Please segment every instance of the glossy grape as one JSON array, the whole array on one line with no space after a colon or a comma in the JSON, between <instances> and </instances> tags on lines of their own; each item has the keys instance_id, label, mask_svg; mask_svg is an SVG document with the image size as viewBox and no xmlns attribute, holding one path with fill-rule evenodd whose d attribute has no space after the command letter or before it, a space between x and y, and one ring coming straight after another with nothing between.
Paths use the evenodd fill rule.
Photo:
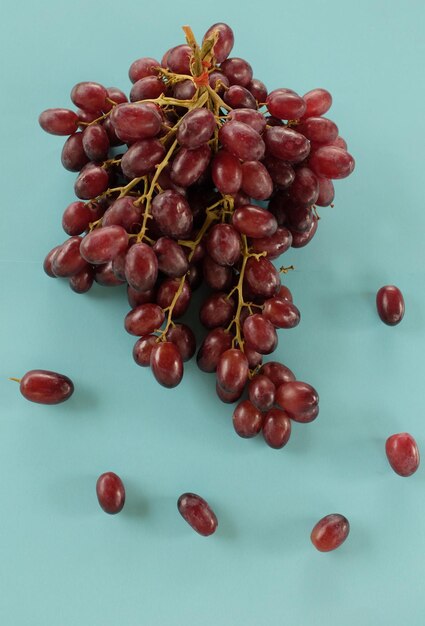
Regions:
<instances>
[{"instance_id":1,"label":"glossy grape","mask_svg":"<svg viewBox=\"0 0 425 626\"><path fill-rule=\"evenodd\" d=\"M92 125L85 129L82 134L82 146L88 158L94 161L102 161L107 159L110 146L109 138L103 126L99 125Z\"/></svg>"},{"instance_id":2,"label":"glossy grape","mask_svg":"<svg viewBox=\"0 0 425 626\"><path fill-rule=\"evenodd\" d=\"M263 421L263 413L249 400L244 400L238 404L233 413L233 425L236 432L240 437L247 438L253 437L259 433L261 429Z\"/></svg>"},{"instance_id":3,"label":"glossy grape","mask_svg":"<svg viewBox=\"0 0 425 626\"><path fill-rule=\"evenodd\" d=\"M53 260L56 254L59 250L61 246L59 245L51 249L46 256L43 263L43 268L45 273L50 277L55 278L56 276L53 271Z\"/></svg>"},{"instance_id":4,"label":"glossy grape","mask_svg":"<svg viewBox=\"0 0 425 626\"><path fill-rule=\"evenodd\" d=\"M203 38L203 43L207 39L217 34L218 36L217 40L213 48L214 56L217 63L222 63L229 56L234 44L234 35L232 29L226 23L216 23L208 29Z\"/></svg>"},{"instance_id":5,"label":"glossy grape","mask_svg":"<svg viewBox=\"0 0 425 626\"><path fill-rule=\"evenodd\" d=\"M247 195L256 200L264 200L269 198L273 191L273 182L265 166L261 163L257 161L247 161L242 164L242 189Z\"/></svg>"},{"instance_id":6,"label":"glossy grape","mask_svg":"<svg viewBox=\"0 0 425 626\"><path fill-rule=\"evenodd\" d=\"M260 79L253 78L247 87L256 99L258 103L263 103L266 101L268 93L265 85Z\"/></svg>"},{"instance_id":7,"label":"glossy grape","mask_svg":"<svg viewBox=\"0 0 425 626\"><path fill-rule=\"evenodd\" d=\"M376 305L379 316L384 323L391 326L399 324L403 320L405 309L405 305L403 296L400 290L395 285L386 285L378 290L376 297Z\"/></svg>"},{"instance_id":8,"label":"glossy grape","mask_svg":"<svg viewBox=\"0 0 425 626\"><path fill-rule=\"evenodd\" d=\"M311 142L317 144L329 144L336 140L338 133L338 127L334 122L326 118L320 117L309 117L297 126L297 131L303 134Z\"/></svg>"},{"instance_id":9,"label":"glossy grape","mask_svg":"<svg viewBox=\"0 0 425 626\"><path fill-rule=\"evenodd\" d=\"M243 161L248 160L259 160L264 157L265 149L265 144L259 133L245 123L234 120L226 122L220 129L218 135L221 145L235 156Z\"/></svg>"},{"instance_id":10,"label":"glossy grape","mask_svg":"<svg viewBox=\"0 0 425 626\"><path fill-rule=\"evenodd\" d=\"M156 343L151 350L150 363L152 371L157 381L163 386L168 388L172 388L176 386L180 383L183 376L183 362L179 351L176 345L169 341Z\"/></svg>"},{"instance_id":11,"label":"glossy grape","mask_svg":"<svg viewBox=\"0 0 425 626\"><path fill-rule=\"evenodd\" d=\"M251 108L239 108L233 110L229 112L229 120L239 121L249 126L254 129L257 133L261 134L264 130L266 126L266 120L262 113L258 111Z\"/></svg>"},{"instance_id":12,"label":"glossy grape","mask_svg":"<svg viewBox=\"0 0 425 626\"><path fill-rule=\"evenodd\" d=\"M246 87L249 85L253 77L253 73L251 65L243 59L236 57L225 59L225 61L221 64L221 71L226 75L229 80L231 85L239 85Z\"/></svg>"},{"instance_id":13,"label":"glossy grape","mask_svg":"<svg viewBox=\"0 0 425 626\"><path fill-rule=\"evenodd\" d=\"M163 93L166 87L163 81L156 76L151 75L142 78L135 82L130 91L130 102L136 102L148 99L156 99Z\"/></svg>"},{"instance_id":14,"label":"glossy grape","mask_svg":"<svg viewBox=\"0 0 425 626\"><path fill-rule=\"evenodd\" d=\"M129 69L129 77L132 83L134 83L138 80L147 76L155 75L159 72L157 68L161 65L157 60L151 57L144 57L134 61L131 65Z\"/></svg>"},{"instance_id":15,"label":"glossy grape","mask_svg":"<svg viewBox=\"0 0 425 626\"><path fill-rule=\"evenodd\" d=\"M323 146L314 152L309 160L309 166L317 176L333 179L339 179L344 178L350 175L354 169L355 165L353 157L343 149L335 146Z\"/></svg>"},{"instance_id":16,"label":"glossy grape","mask_svg":"<svg viewBox=\"0 0 425 626\"><path fill-rule=\"evenodd\" d=\"M138 339L134 345L132 354L135 362L140 366L145 367L150 366L150 359L152 350L157 341L157 337L154 335L143 335Z\"/></svg>"},{"instance_id":17,"label":"glossy grape","mask_svg":"<svg viewBox=\"0 0 425 626\"><path fill-rule=\"evenodd\" d=\"M217 366L217 382L224 391L231 392L239 391L243 389L248 379L248 362L243 352L238 349L232 348L222 353L219 358Z\"/></svg>"},{"instance_id":18,"label":"glossy grape","mask_svg":"<svg viewBox=\"0 0 425 626\"><path fill-rule=\"evenodd\" d=\"M164 309L170 306L178 290L181 283L181 279L166 278L161 284L158 289L156 296L156 302ZM190 303L191 295L191 289L187 280L184 280L181 292L174 305L173 312L173 318L179 318L185 313Z\"/></svg>"},{"instance_id":19,"label":"glossy grape","mask_svg":"<svg viewBox=\"0 0 425 626\"><path fill-rule=\"evenodd\" d=\"M319 399L317 392L312 386L307 383L299 381L291 381L281 384L276 391L276 404L281 408L287 412L290 417L296 421L302 422L311 421L315 418L314 411L318 405ZM314 415L312 418L312 410Z\"/></svg>"},{"instance_id":20,"label":"glossy grape","mask_svg":"<svg viewBox=\"0 0 425 626\"><path fill-rule=\"evenodd\" d=\"M253 239L251 246L253 252L257 253L266 252L269 260L276 259L290 248L292 241L292 234L286 227L279 227L274 234L268 237L258 238Z\"/></svg>"},{"instance_id":21,"label":"glossy grape","mask_svg":"<svg viewBox=\"0 0 425 626\"><path fill-rule=\"evenodd\" d=\"M102 226L120 225L129 233L137 232L140 228L142 220L142 208L134 203L134 198L130 196L125 196L114 201L106 211L102 219Z\"/></svg>"},{"instance_id":22,"label":"glossy grape","mask_svg":"<svg viewBox=\"0 0 425 626\"><path fill-rule=\"evenodd\" d=\"M169 277L181 277L189 270L189 263L183 249L172 239L168 237L161 237L156 242L152 248L156 255L158 263L158 269Z\"/></svg>"},{"instance_id":23,"label":"glossy grape","mask_svg":"<svg viewBox=\"0 0 425 626\"><path fill-rule=\"evenodd\" d=\"M125 490L124 485L120 477L113 472L106 472L99 476L96 485L96 492L99 504L104 511L109 514L117 514L123 509L125 502Z\"/></svg>"},{"instance_id":24,"label":"glossy grape","mask_svg":"<svg viewBox=\"0 0 425 626\"><path fill-rule=\"evenodd\" d=\"M196 339L194 334L190 327L185 324L173 324L167 332L166 337L167 341L170 341L176 345L184 362L190 360L196 352Z\"/></svg>"},{"instance_id":25,"label":"glossy grape","mask_svg":"<svg viewBox=\"0 0 425 626\"><path fill-rule=\"evenodd\" d=\"M242 181L242 169L238 158L226 150L219 150L212 159L212 177L215 185L222 194L233 194L239 191Z\"/></svg>"},{"instance_id":26,"label":"glossy grape","mask_svg":"<svg viewBox=\"0 0 425 626\"><path fill-rule=\"evenodd\" d=\"M295 376L289 368L282 364L275 361L271 361L261 366L258 375L263 375L270 379L274 385L276 389L283 384L291 381L295 381Z\"/></svg>"},{"instance_id":27,"label":"glossy grape","mask_svg":"<svg viewBox=\"0 0 425 626\"><path fill-rule=\"evenodd\" d=\"M230 267L217 264L209 255L206 255L203 261L203 276L206 283L210 288L217 291L229 289L232 283L233 275L232 269Z\"/></svg>"},{"instance_id":28,"label":"glossy grape","mask_svg":"<svg viewBox=\"0 0 425 626\"><path fill-rule=\"evenodd\" d=\"M182 118L176 135L177 140L181 146L190 149L198 148L207 142L212 136L216 126L216 122L213 113L206 109L202 108L190 111Z\"/></svg>"},{"instance_id":29,"label":"glossy grape","mask_svg":"<svg viewBox=\"0 0 425 626\"><path fill-rule=\"evenodd\" d=\"M123 284L125 281L119 278L114 270L114 266L112 260L104 264L98 265L94 268L94 280L100 285L106 287L115 287Z\"/></svg>"},{"instance_id":30,"label":"glossy grape","mask_svg":"<svg viewBox=\"0 0 425 626\"><path fill-rule=\"evenodd\" d=\"M256 314L248 315L243 324L243 333L247 346L261 354L269 354L276 349L278 341L277 335L273 324L267 319L260 314Z\"/></svg>"},{"instance_id":31,"label":"glossy grape","mask_svg":"<svg viewBox=\"0 0 425 626\"><path fill-rule=\"evenodd\" d=\"M160 329L165 318L164 310L156 304L150 303L144 303L133 309L126 315L124 324L127 332L137 336L149 335L155 331Z\"/></svg>"},{"instance_id":32,"label":"glossy grape","mask_svg":"<svg viewBox=\"0 0 425 626\"><path fill-rule=\"evenodd\" d=\"M319 185L318 180L314 173L307 167L301 167L296 170L294 180L288 192L289 198L300 207L309 207L315 203L319 194Z\"/></svg>"},{"instance_id":33,"label":"glossy grape","mask_svg":"<svg viewBox=\"0 0 425 626\"><path fill-rule=\"evenodd\" d=\"M277 89L269 93L266 100L267 108L271 115L280 119L293 120L300 118L306 112L306 104L301 96L290 90L286 89Z\"/></svg>"},{"instance_id":34,"label":"glossy grape","mask_svg":"<svg viewBox=\"0 0 425 626\"><path fill-rule=\"evenodd\" d=\"M265 416L262 429L264 438L267 444L274 449L280 449L285 446L289 439L291 434L291 421L285 412L277 408L271 408Z\"/></svg>"},{"instance_id":35,"label":"glossy grape","mask_svg":"<svg viewBox=\"0 0 425 626\"><path fill-rule=\"evenodd\" d=\"M223 99L231 108L236 110L240 108L245 109L251 109L256 110L257 105L254 97L248 89L239 85L233 85L227 90L225 92Z\"/></svg>"},{"instance_id":36,"label":"glossy grape","mask_svg":"<svg viewBox=\"0 0 425 626\"><path fill-rule=\"evenodd\" d=\"M332 97L330 93L326 90L322 88L316 88L306 93L303 97L303 99L306 104L306 109L304 115L305 118L316 116L320 116L328 111L332 104Z\"/></svg>"},{"instance_id":37,"label":"glossy grape","mask_svg":"<svg viewBox=\"0 0 425 626\"><path fill-rule=\"evenodd\" d=\"M327 552L338 548L346 539L350 530L349 522L346 517L340 514L331 514L322 518L314 527L311 533L311 540L314 546L321 552Z\"/></svg>"},{"instance_id":38,"label":"glossy grape","mask_svg":"<svg viewBox=\"0 0 425 626\"><path fill-rule=\"evenodd\" d=\"M103 193L109 187L109 176L107 171L99 165L89 162L81 170L74 184L74 190L77 197L81 199L92 199Z\"/></svg>"},{"instance_id":39,"label":"glossy grape","mask_svg":"<svg viewBox=\"0 0 425 626\"><path fill-rule=\"evenodd\" d=\"M20 381L20 393L28 400L36 403L52 405L61 403L67 400L73 394L74 388L73 382L66 376L52 371L37 369L27 372Z\"/></svg>"},{"instance_id":40,"label":"glossy grape","mask_svg":"<svg viewBox=\"0 0 425 626\"><path fill-rule=\"evenodd\" d=\"M235 303L233 298L228 298L226 294L222 292L215 292L207 297L202 304L199 313L200 320L204 327L210 329L222 326L224 327L229 324L233 316L235 309Z\"/></svg>"},{"instance_id":41,"label":"glossy grape","mask_svg":"<svg viewBox=\"0 0 425 626\"><path fill-rule=\"evenodd\" d=\"M183 187L188 187L196 182L206 170L211 158L211 151L207 143L200 146L200 147L192 149L182 148L174 158L171 169L171 179L174 183Z\"/></svg>"},{"instance_id":42,"label":"glossy grape","mask_svg":"<svg viewBox=\"0 0 425 626\"><path fill-rule=\"evenodd\" d=\"M279 159L292 163L297 163L304 160L309 154L310 150L310 143L306 137L295 130L289 128L274 126L276 127L267 128L264 134L264 140L268 150L271 155Z\"/></svg>"},{"instance_id":43,"label":"glossy grape","mask_svg":"<svg viewBox=\"0 0 425 626\"><path fill-rule=\"evenodd\" d=\"M192 57L193 57L192 50L189 45L183 44L175 47L170 50L167 55L166 64L169 70L178 74L190 74L190 65Z\"/></svg>"},{"instance_id":44,"label":"glossy grape","mask_svg":"<svg viewBox=\"0 0 425 626\"><path fill-rule=\"evenodd\" d=\"M83 132L75 132L67 138L64 144L61 155L61 161L64 168L70 171L77 172L81 170L89 161L89 158L86 153L83 146Z\"/></svg>"},{"instance_id":45,"label":"glossy grape","mask_svg":"<svg viewBox=\"0 0 425 626\"><path fill-rule=\"evenodd\" d=\"M165 154L165 149L158 139L144 139L134 142L121 159L121 164L122 170L125 176L130 179L144 176L155 169L155 166L161 162Z\"/></svg>"},{"instance_id":46,"label":"glossy grape","mask_svg":"<svg viewBox=\"0 0 425 626\"><path fill-rule=\"evenodd\" d=\"M265 209L255 205L245 205L237 209L236 209L232 217L232 224L240 233L252 238L259 238L270 237L276 232L278 225L275 216Z\"/></svg>"},{"instance_id":47,"label":"glossy grape","mask_svg":"<svg viewBox=\"0 0 425 626\"><path fill-rule=\"evenodd\" d=\"M86 260L81 256L80 251L81 237L76 236L70 238L62 244L52 260L52 270L55 276L62 277L70 277L82 271L87 265Z\"/></svg>"},{"instance_id":48,"label":"glossy grape","mask_svg":"<svg viewBox=\"0 0 425 626\"><path fill-rule=\"evenodd\" d=\"M257 260L255 257L250 257L246 264L245 273L244 277L246 284L255 295L260 297L269 298L275 295L280 285L280 277L278 272L272 263L266 258L262 257Z\"/></svg>"},{"instance_id":49,"label":"glossy grape","mask_svg":"<svg viewBox=\"0 0 425 626\"><path fill-rule=\"evenodd\" d=\"M126 142L133 142L142 139L153 137L159 133L161 126L161 115L154 107L150 106L146 103L123 103L115 107L110 115L111 123L118 137Z\"/></svg>"},{"instance_id":50,"label":"glossy grape","mask_svg":"<svg viewBox=\"0 0 425 626\"><path fill-rule=\"evenodd\" d=\"M210 229L207 241L207 249L208 253L213 260L220 265L233 266L239 259L241 255L241 247L242 245L241 238L237 230L229 224L216 224Z\"/></svg>"},{"instance_id":51,"label":"glossy grape","mask_svg":"<svg viewBox=\"0 0 425 626\"><path fill-rule=\"evenodd\" d=\"M141 291L147 291L152 289L156 282L158 274L158 260L152 248L146 244L141 242L133 245L129 250L126 256L125 263L125 276L129 285L135 289Z\"/></svg>"},{"instance_id":52,"label":"glossy grape","mask_svg":"<svg viewBox=\"0 0 425 626\"><path fill-rule=\"evenodd\" d=\"M330 179L317 177L319 191L318 196L315 202L315 205L325 207L331 205L334 199L335 194L333 182Z\"/></svg>"},{"instance_id":53,"label":"glossy grape","mask_svg":"<svg viewBox=\"0 0 425 626\"><path fill-rule=\"evenodd\" d=\"M394 434L387 439L385 447L387 458L393 470L402 477L407 477L413 474L418 468L420 461L418 446L414 438L408 433L403 432L403 433Z\"/></svg>"},{"instance_id":54,"label":"glossy grape","mask_svg":"<svg viewBox=\"0 0 425 626\"><path fill-rule=\"evenodd\" d=\"M291 185L295 177L295 173L293 167L285 161L269 155L265 158L263 162L267 169L274 183L281 189L286 189Z\"/></svg>"},{"instance_id":55,"label":"glossy grape","mask_svg":"<svg viewBox=\"0 0 425 626\"><path fill-rule=\"evenodd\" d=\"M211 331L208 334L201 345L197 355L197 362L198 366L202 371L209 372L215 372L221 355L231 348L232 340L232 335L224 330L223 328L216 328Z\"/></svg>"},{"instance_id":56,"label":"glossy grape","mask_svg":"<svg viewBox=\"0 0 425 626\"><path fill-rule=\"evenodd\" d=\"M249 399L256 408L264 412L270 410L274 404L276 388L272 381L266 375L257 374L250 382L248 386L248 391Z\"/></svg>"},{"instance_id":57,"label":"glossy grape","mask_svg":"<svg viewBox=\"0 0 425 626\"><path fill-rule=\"evenodd\" d=\"M106 89L98 83L92 82L80 82L74 86L71 92L71 100L76 106L84 110L100 114L105 107L106 99L108 96Z\"/></svg>"},{"instance_id":58,"label":"glossy grape","mask_svg":"<svg viewBox=\"0 0 425 626\"><path fill-rule=\"evenodd\" d=\"M173 190L168 190L155 196L152 205L152 214L159 228L163 234L177 239L187 237L192 230L193 220L189 205L183 196Z\"/></svg>"},{"instance_id":59,"label":"glossy grape","mask_svg":"<svg viewBox=\"0 0 425 626\"><path fill-rule=\"evenodd\" d=\"M128 245L128 236L126 231L120 226L114 225L96 229L86 235L83 239L80 246L80 252L83 258L89 263L96 265L106 263L125 250Z\"/></svg>"},{"instance_id":60,"label":"glossy grape","mask_svg":"<svg viewBox=\"0 0 425 626\"><path fill-rule=\"evenodd\" d=\"M317 230L318 220L314 215L311 224L307 230L303 232L298 232L294 230L291 230L292 236L292 247L299 248L303 247L309 243L314 236Z\"/></svg>"},{"instance_id":61,"label":"glossy grape","mask_svg":"<svg viewBox=\"0 0 425 626\"><path fill-rule=\"evenodd\" d=\"M56 135L70 135L78 129L79 119L76 113L68 109L61 109L57 108L55 109L48 109L42 112L39 117L39 124L45 132Z\"/></svg>"},{"instance_id":62,"label":"glossy grape","mask_svg":"<svg viewBox=\"0 0 425 626\"><path fill-rule=\"evenodd\" d=\"M180 513L187 523L199 534L203 536L209 536L216 531L218 524L217 517L206 501L198 495L191 493L184 493L179 497L177 505Z\"/></svg>"},{"instance_id":63,"label":"glossy grape","mask_svg":"<svg viewBox=\"0 0 425 626\"><path fill-rule=\"evenodd\" d=\"M73 275L69 280L69 284L71 289L76 293L80 294L85 293L90 290L93 284L94 278L94 274L93 270L90 266L86 266L85 268L78 273Z\"/></svg>"},{"instance_id":64,"label":"glossy grape","mask_svg":"<svg viewBox=\"0 0 425 626\"><path fill-rule=\"evenodd\" d=\"M283 328L287 329L296 327L300 321L300 312L294 304L285 299L277 297L265 300L263 308L262 315L272 323L277 328Z\"/></svg>"}]
</instances>

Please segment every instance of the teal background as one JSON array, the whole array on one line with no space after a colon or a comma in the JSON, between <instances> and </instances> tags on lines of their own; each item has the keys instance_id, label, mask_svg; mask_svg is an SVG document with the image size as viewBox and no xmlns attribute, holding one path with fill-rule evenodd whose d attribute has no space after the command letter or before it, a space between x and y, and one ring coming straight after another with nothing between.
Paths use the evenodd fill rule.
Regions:
<instances>
[{"instance_id":1,"label":"teal background","mask_svg":"<svg viewBox=\"0 0 425 626\"><path fill-rule=\"evenodd\" d=\"M0 332L0 622L6 626L141 626L326 625L423 625L425 612L424 581L425 522L424 467L406 481L390 471L384 452L385 438L396 431L411 431L422 448L425 443L423 401L425 316L424 263L423 153L425 88L423 78L425 7L423 1L356 1L243 3L143 3L133 0L17 2L5 4L0 22L2 177L0 224L1 317ZM232 432L231 409L215 397L213 379L189 363L181 386L171 391L158 387L148 370L136 367L131 356L133 340L122 328L127 306L124 290L95 288L86 296L75 295L63 281L47 279L40 267L46 251L65 238L60 226L62 210L72 199L73 175L60 168L61 139L43 134L36 121L40 111L51 106L69 106L69 89L79 80L91 80L128 89L127 67L139 56L161 57L163 50L182 41L181 24L190 23L198 37L216 20L228 21L237 35L234 54L248 58L269 89L284 85L303 93L316 86L326 87L335 95L331 114L358 163L353 177L337 183L336 207L322 209L318 234L307 248L287 252L282 260L297 267L286 279L303 316L299 328L281 333L276 356L321 392L321 416L312 425L295 425L287 448L272 451L259 440L243 441ZM18 376L35 367L65 372L76 382L76 392L68 403L50 408L26 402L8 376ZM217 534L207 540L193 533L176 512L177 496L188 490L202 494L215 510L220 522ZM345 513L351 523L351 534L341 550L323 555L310 545L310 530L318 519L331 512ZM128 493L124 512L114 517L103 514L94 495L97 475L109 469L122 476ZM391 329L380 322L375 310L375 294L380 285L396 283L406 296L406 315L401 325Z\"/></svg>"}]
</instances>

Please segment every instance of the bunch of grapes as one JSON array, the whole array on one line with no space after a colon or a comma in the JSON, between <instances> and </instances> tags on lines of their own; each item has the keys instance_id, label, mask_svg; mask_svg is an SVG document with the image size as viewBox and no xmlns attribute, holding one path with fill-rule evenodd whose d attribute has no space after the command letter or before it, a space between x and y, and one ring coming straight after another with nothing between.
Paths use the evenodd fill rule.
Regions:
<instances>
[{"instance_id":1,"label":"bunch of grapes","mask_svg":"<svg viewBox=\"0 0 425 626\"><path fill-rule=\"evenodd\" d=\"M289 88L279 88L268 93L264 83L253 77L252 67L246 60L229 56L235 40L230 26L221 23L211 26L198 46L190 27L184 27L187 43L168 50L160 62L152 58L137 59L128 73L133 84L128 98L118 87L107 88L95 82L81 82L72 89L71 99L78 110L50 109L40 114L40 126L51 134L68 135L61 154L64 168L78 173L74 188L77 199L64 210L62 225L69 238L49 252L43 265L48 276L68 278L70 286L77 294L88 291L94 281L106 287L126 283L130 310L125 319L125 330L138 338L132 353L137 364L150 367L158 382L168 388L179 384L183 376L183 363L194 356L197 342L190 327L178 321L189 307L192 292L205 282L210 291L200 307L199 318L208 331L197 353L200 370L216 373L216 392L223 402L238 402L247 387L249 399L239 402L233 416L235 431L246 438L262 431L268 445L281 448L288 440L292 421L309 422L318 415L318 395L312 386L297 380L291 370L279 362L262 363L263 356L274 352L278 342L276 328L291 329L299 323L300 314L287 287L281 284L281 273L272 262L292 247L304 247L313 237L319 224L316 208L331 205L335 194L332 180L346 177L353 171L354 161L334 122L323 116L333 103L330 92L316 88L302 97Z\"/></svg>"}]
</instances>

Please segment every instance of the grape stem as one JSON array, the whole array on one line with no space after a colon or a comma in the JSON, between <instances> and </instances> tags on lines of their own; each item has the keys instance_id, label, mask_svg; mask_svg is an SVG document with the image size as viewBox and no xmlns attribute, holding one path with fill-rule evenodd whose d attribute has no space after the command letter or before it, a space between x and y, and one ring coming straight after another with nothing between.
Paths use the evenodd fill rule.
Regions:
<instances>
[{"instance_id":1,"label":"grape stem","mask_svg":"<svg viewBox=\"0 0 425 626\"><path fill-rule=\"evenodd\" d=\"M19 383L21 382L21 379L20 379L13 377L9 377L9 380Z\"/></svg>"}]
</instances>

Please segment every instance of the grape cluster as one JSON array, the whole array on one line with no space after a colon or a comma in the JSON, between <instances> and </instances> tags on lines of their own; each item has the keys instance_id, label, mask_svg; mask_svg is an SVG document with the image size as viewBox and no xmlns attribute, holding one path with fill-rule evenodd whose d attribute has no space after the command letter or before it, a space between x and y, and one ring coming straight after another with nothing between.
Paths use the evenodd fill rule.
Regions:
<instances>
[{"instance_id":1,"label":"grape cluster","mask_svg":"<svg viewBox=\"0 0 425 626\"><path fill-rule=\"evenodd\" d=\"M132 63L128 73L133 84L128 98L118 87L107 88L95 82L82 82L73 87L70 98L78 110L48 109L39 116L40 126L49 133L67 136L62 152L63 167L78 174L74 186L77 199L64 210L62 225L69 238L49 252L43 265L48 276L68 278L70 286L77 294L88 291L94 281L106 287L126 283L130 308L124 322L127 332L138 337L132 353L137 364L150 367L157 381L168 388L178 385L183 376L183 363L195 355L196 343L192 329L178 321L189 307L192 293L202 282L210 288L198 314L208 332L197 353L200 370L215 373L218 398L229 403L239 400L247 386L249 399L240 401L233 415L235 431L248 438L262 430L267 444L278 449L288 441L292 421L309 422L318 415L318 395L311 385L297 380L285 365L275 362L262 364L263 356L274 352L278 342L276 328L291 329L299 323L300 314L287 287L281 284L281 274L272 262L292 247L303 247L313 238L318 226L316 207L330 206L334 197L333 179L344 178L353 171L354 161L334 122L324 116L333 101L326 89L314 89L301 97L291 89L279 88L268 93L264 83L253 77L252 66L244 59L229 56L234 44L233 30L224 23L212 25L198 46L190 28L184 27L187 43L169 49L160 61L143 57Z\"/></svg>"}]
</instances>

